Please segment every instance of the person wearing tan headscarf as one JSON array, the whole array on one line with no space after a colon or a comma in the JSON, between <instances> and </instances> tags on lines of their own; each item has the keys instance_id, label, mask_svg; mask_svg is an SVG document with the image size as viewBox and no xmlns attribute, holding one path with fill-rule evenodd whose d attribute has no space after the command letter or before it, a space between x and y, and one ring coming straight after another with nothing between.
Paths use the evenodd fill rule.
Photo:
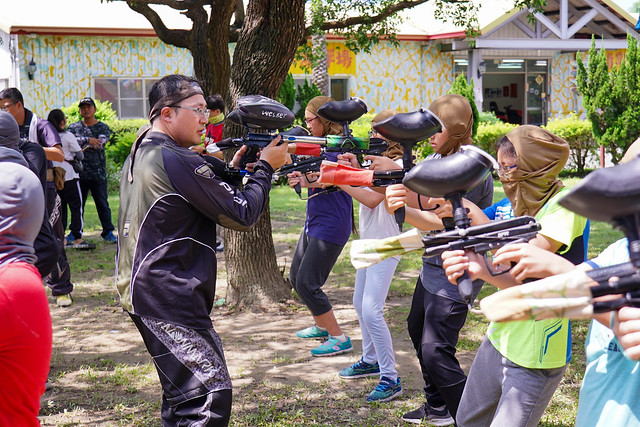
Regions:
<instances>
[{"instance_id":1,"label":"person wearing tan headscarf","mask_svg":"<svg viewBox=\"0 0 640 427\"><path fill-rule=\"evenodd\" d=\"M635 158L639 156L640 156L640 138L638 138L629 146L621 160L620 163L626 163Z\"/></svg>"},{"instance_id":2,"label":"person wearing tan headscarf","mask_svg":"<svg viewBox=\"0 0 640 427\"><path fill-rule=\"evenodd\" d=\"M569 145L565 140L542 128L530 125L522 125L509 132L506 137L514 146L517 157L517 167L505 177L501 179L506 196L511 200L515 216L529 215L533 216L554 196L565 186L558 177L569 157Z\"/></svg>"},{"instance_id":3,"label":"person wearing tan headscarf","mask_svg":"<svg viewBox=\"0 0 640 427\"><path fill-rule=\"evenodd\" d=\"M342 191L327 192L317 181L312 181L298 171L288 174L289 186L299 185L309 188L305 223L292 260L289 278L295 290L312 314L314 325L297 332L298 338L328 338L324 343L311 350L312 356L329 356L353 350L350 338L343 333L336 319L328 296L321 289L328 277L337 259L350 236L353 224L352 200L350 196ZM334 99L324 96L317 96L309 101L305 109L305 122L313 136L342 135L342 129L340 125L324 119L317 114L319 107ZM337 153L324 153L329 160L337 161Z\"/></svg>"},{"instance_id":4,"label":"person wearing tan headscarf","mask_svg":"<svg viewBox=\"0 0 640 427\"><path fill-rule=\"evenodd\" d=\"M441 132L436 134L432 137L432 141L439 141L438 145L434 147L434 151L444 157L459 151L461 145L469 145L473 143L472 139L473 125L473 114L471 106L468 100L463 96L456 94L448 94L439 97L431 103L428 109L439 118L444 127Z\"/></svg>"},{"instance_id":5,"label":"person wearing tan headscarf","mask_svg":"<svg viewBox=\"0 0 640 427\"><path fill-rule=\"evenodd\" d=\"M456 347L460 330L465 322L469 307L462 298L456 286L448 282L440 257L425 258L415 289L407 322L408 331L418 357L424 381L425 401L420 407L403 415L403 420L417 424L424 422L442 425L453 424L465 385L466 376L456 357ZM426 158L424 162L436 161L459 151L461 146L472 144L473 114L469 101L461 95L448 94L439 97L430 104L429 110L439 118L443 125L443 130L431 137L430 143L435 152ZM386 200L391 208L397 208L399 203L406 204L406 222L425 231L453 227L453 218L445 217L441 222L437 215L438 209L450 204L442 200L438 202L425 196L419 196L406 190L402 184L387 187ZM482 208L490 207L493 197L493 180L489 174L484 182L467 192L466 199ZM483 281L474 281L474 292L479 292ZM428 209L435 211L431 212L422 211ZM435 221L428 218L435 217Z\"/></svg>"},{"instance_id":6,"label":"person wearing tan headscarf","mask_svg":"<svg viewBox=\"0 0 640 427\"><path fill-rule=\"evenodd\" d=\"M564 374L571 352L571 330L567 319L545 319L491 324L475 358L467 379L456 420L459 425L506 425L521 427L536 425ZM547 130L531 125L523 125L514 129L498 142L497 155L500 166L499 173L506 194L511 202L516 216L533 215L541 228L536 237L527 244L509 244L494 253L494 263L518 263L511 271L495 276L488 273L483 261L476 256L459 251L444 252L442 256L449 280L455 281L461 272L468 269L472 279L479 278L502 288L514 285L537 266L519 262L519 257L527 253L527 247L531 246L560 255L574 264L584 261L586 244L584 234L587 223L586 219L560 206L558 202L567 190L557 177L568 159L569 149L567 142Z\"/></svg>"}]
</instances>

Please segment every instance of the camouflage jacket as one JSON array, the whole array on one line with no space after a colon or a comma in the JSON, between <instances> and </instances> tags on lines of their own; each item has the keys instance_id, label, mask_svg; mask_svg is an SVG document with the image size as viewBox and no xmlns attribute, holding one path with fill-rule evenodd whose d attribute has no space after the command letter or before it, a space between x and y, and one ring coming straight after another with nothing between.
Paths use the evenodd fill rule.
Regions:
<instances>
[{"instance_id":1,"label":"camouflage jacket","mask_svg":"<svg viewBox=\"0 0 640 427\"><path fill-rule=\"evenodd\" d=\"M83 170L80 174L80 180L106 180L107 176L106 171L106 160L104 148L96 149L89 146L89 138L97 138L101 135L106 136L108 142L111 135L111 131L107 124L100 121L91 126L87 126L79 121L70 125L68 130L75 136L80 146L84 150Z\"/></svg>"}]
</instances>

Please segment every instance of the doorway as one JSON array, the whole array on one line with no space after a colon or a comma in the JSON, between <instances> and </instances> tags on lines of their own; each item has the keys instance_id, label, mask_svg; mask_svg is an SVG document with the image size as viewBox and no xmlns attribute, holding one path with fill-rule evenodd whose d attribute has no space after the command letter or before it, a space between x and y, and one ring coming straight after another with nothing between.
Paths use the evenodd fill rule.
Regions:
<instances>
[{"instance_id":1,"label":"doorway","mask_svg":"<svg viewBox=\"0 0 640 427\"><path fill-rule=\"evenodd\" d=\"M502 58L485 60L486 70L483 76L483 111L492 111L501 120L515 124L545 125L547 121L547 104L548 61L544 59L515 59Z\"/></svg>"}]
</instances>

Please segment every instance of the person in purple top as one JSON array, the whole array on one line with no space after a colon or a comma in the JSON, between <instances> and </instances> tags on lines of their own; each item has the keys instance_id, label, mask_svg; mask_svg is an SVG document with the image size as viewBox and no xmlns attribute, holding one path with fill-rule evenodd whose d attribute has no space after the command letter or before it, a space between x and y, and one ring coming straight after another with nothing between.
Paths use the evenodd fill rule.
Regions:
<instances>
[{"instance_id":1,"label":"person in purple top","mask_svg":"<svg viewBox=\"0 0 640 427\"><path fill-rule=\"evenodd\" d=\"M290 187L299 184L309 188L305 225L294 254L290 271L290 282L313 316L314 326L298 331L296 335L301 338L328 338L324 343L311 350L312 356L329 356L353 350L350 338L343 333L335 317L328 296L321 290L351 233L353 225L352 199L346 192L325 190L316 182L311 182L309 175L304 176L297 171L288 175ZM333 99L325 96L317 96L308 103L305 110L305 121L313 136L339 135L342 131L340 125L324 119L317 114L318 108ZM337 161L337 155L332 157L327 153L329 160Z\"/></svg>"}]
</instances>

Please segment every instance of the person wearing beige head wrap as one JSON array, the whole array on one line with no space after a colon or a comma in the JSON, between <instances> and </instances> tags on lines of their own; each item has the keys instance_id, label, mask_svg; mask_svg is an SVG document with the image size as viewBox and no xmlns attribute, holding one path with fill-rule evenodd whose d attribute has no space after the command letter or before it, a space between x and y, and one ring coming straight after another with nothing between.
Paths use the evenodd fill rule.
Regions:
<instances>
[{"instance_id":1,"label":"person wearing beige head wrap","mask_svg":"<svg viewBox=\"0 0 640 427\"><path fill-rule=\"evenodd\" d=\"M318 109L327 102L334 101L334 99L326 96L316 96L310 100L305 109L305 112L311 114L304 114L308 125L310 125L316 118L322 126L322 135L313 135L315 136L342 135L342 126L338 124L325 119L318 115ZM310 129L311 133L315 133Z\"/></svg>"},{"instance_id":2,"label":"person wearing beige head wrap","mask_svg":"<svg viewBox=\"0 0 640 427\"><path fill-rule=\"evenodd\" d=\"M313 316L314 325L297 332L298 338L329 338L323 344L311 350L312 356L329 356L353 350L350 338L343 333L335 317L330 300L321 288L324 284L352 231L353 221L352 201L350 196L342 191L327 191L316 181L312 182L296 170L288 175L290 187L298 184L309 189L305 225L298 242L291 265L289 278L294 288ZM313 136L342 135L341 126L324 119L317 114L319 107L334 99L324 96L318 96L310 100L305 110L305 122ZM328 160L337 161L337 153L325 153Z\"/></svg>"},{"instance_id":3,"label":"person wearing beige head wrap","mask_svg":"<svg viewBox=\"0 0 640 427\"><path fill-rule=\"evenodd\" d=\"M459 151L461 145L469 145L473 143L472 139L473 125L473 114L471 106L468 100L463 96L456 94L448 94L439 97L430 104L429 110L437 116L443 124L444 128L441 133L435 134L432 139L443 139L442 143L436 147L434 147L434 151L444 157Z\"/></svg>"},{"instance_id":4,"label":"person wearing beige head wrap","mask_svg":"<svg viewBox=\"0 0 640 427\"><path fill-rule=\"evenodd\" d=\"M507 133L506 137L514 146L517 157L517 168L512 171L505 178L501 178L506 196L511 200L515 216L530 215L536 215L541 208L564 187L562 181L557 178L567 162L569 155L569 145L565 140L542 128L530 125L522 125Z\"/></svg>"},{"instance_id":5,"label":"person wearing beige head wrap","mask_svg":"<svg viewBox=\"0 0 640 427\"><path fill-rule=\"evenodd\" d=\"M442 267L442 260L439 256L424 259L422 269L416 285L409 315L407 319L408 332L417 354L423 374L426 402L420 407L403 415L403 420L415 423L425 422L441 425L452 424L458 411L458 406L465 386L466 376L457 359L455 349L460 330L465 322L468 311L468 306L461 297L457 287L449 282ZM429 110L439 118L443 125L442 131L431 138L430 143L435 152L426 158L426 162L451 155L459 151L461 146L472 144L473 120L472 109L468 100L462 96L454 94L447 94L437 98L429 106ZM493 197L493 178L489 175L486 180L467 193L465 198L483 209L491 205ZM407 206L406 216L409 223L419 214L428 214ZM444 228L453 228L453 218L443 218ZM474 293L480 292L483 281L474 281ZM419 226L417 222L411 225Z\"/></svg>"},{"instance_id":6,"label":"person wearing beige head wrap","mask_svg":"<svg viewBox=\"0 0 640 427\"><path fill-rule=\"evenodd\" d=\"M393 160L401 159L403 155L403 150L402 146L398 143L394 141L390 141L385 139L389 145L387 149L381 155L392 159ZM373 129L374 125L387 119L399 113L394 110L383 110L374 117L371 124L372 126L372 137L382 138L382 135L381 135Z\"/></svg>"},{"instance_id":7,"label":"person wearing beige head wrap","mask_svg":"<svg viewBox=\"0 0 640 427\"><path fill-rule=\"evenodd\" d=\"M491 324L472 365L460 404L457 421L458 425L489 425L536 426L565 372L571 353L571 331L568 319L549 319ZM575 264L584 261L586 244L584 235L587 224L586 219L560 206L558 202L567 190L557 177L568 159L569 147L563 139L544 129L528 124L513 129L498 143L497 154L500 167L499 174L506 194L512 203L515 216L532 215L541 226L539 233L529 244L559 255ZM451 281L457 279L450 268L455 264L462 264L471 271L487 271L479 260L472 260L459 250L442 254ZM495 253L493 260L507 263L519 261L520 250L529 246L516 244L503 247ZM500 287L516 284L514 277L507 273L492 278L488 273L478 276ZM512 271L520 277L526 273L527 266L518 264ZM473 261L474 267L468 267Z\"/></svg>"},{"instance_id":8,"label":"person wearing beige head wrap","mask_svg":"<svg viewBox=\"0 0 640 427\"><path fill-rule=\"evenodd\" d=\"M638 138L629 146L621 160L620 163L626 163L635 158L639 156L640 156L640 138Z\"/></svg>"}]
</instances>

